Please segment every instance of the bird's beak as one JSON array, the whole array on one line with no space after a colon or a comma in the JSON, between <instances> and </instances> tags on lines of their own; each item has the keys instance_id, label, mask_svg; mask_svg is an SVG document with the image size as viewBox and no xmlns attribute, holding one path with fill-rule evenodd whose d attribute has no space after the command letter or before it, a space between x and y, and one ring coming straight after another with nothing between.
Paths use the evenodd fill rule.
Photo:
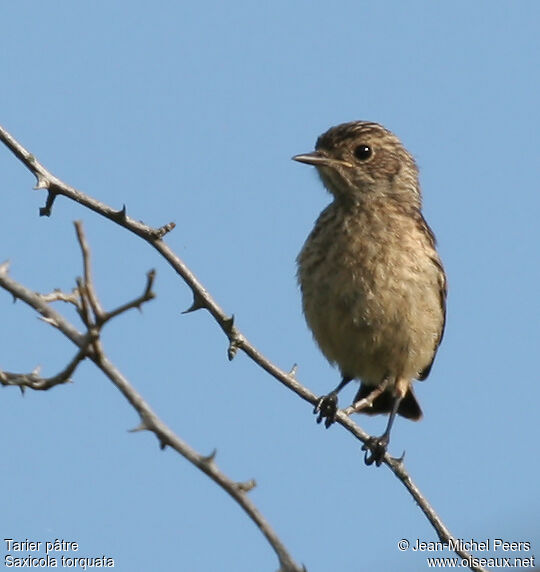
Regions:
<instances>
[{"instance_id":1,"label":"bird's beak","mask_svg":"<svg viewBox=\"0 0 540 572\"><path fill-rule=\"evenodd\" d=\"M321 165L328 165L328 158L324 156L318 151L313 151L315 152L309 153L296 155L292 157L292 159L299 162L316 166Z\"/></svg>"},{"instance_id":2,"label":"bird's beak","mask_svg":"<svg viewBox=\"0 0 540 572\"><path fill-rule=\"evenodd\" d=\"M333 167L339 164L349 167L353 166L350 163L336 159L331 158L324 155L318 151L313 152L304 154L300 154L292 157L292 160L311 165L318 167L322 166Z\"/></svg>"}]
</instances>

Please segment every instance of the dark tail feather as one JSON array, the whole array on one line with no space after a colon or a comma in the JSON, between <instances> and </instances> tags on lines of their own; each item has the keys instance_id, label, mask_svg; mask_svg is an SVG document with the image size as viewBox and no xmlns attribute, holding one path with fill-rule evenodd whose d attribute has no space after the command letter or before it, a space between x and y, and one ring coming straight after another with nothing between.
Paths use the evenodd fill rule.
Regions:
<instances>
[{"instance_id":1,"label":"dark tail feather","mask_svg":"<svg viewBox=\"0 0 540 572\"><path fill-rule=\"evenodd\" d=\"M409 388L406 394L400 404L398 410L398 414L406 418L416 421L422 417L422 411L414 395L412 388ZM390 390L385 391L374 400L372 407L362 410L361 413L365 413L370 415L379 414L390 413L394 402L394 398ZM360 388L355 398L354 402L366 397L373 391L374 387L361 384Z\"/></svg>"}]
</instances>

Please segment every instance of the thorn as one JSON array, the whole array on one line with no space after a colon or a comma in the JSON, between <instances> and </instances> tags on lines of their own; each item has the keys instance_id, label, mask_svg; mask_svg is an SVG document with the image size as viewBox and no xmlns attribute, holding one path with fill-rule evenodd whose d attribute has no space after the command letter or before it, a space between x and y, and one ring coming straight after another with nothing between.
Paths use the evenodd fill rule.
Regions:
<instances>
[{"instance_id":1,"label":"thorn","mask_svg":"<svg viewBox=\"0 0 540 572\"><path fill-rule=\"evenodd\" d=\"M42 316L38 316L37 319L42 321L54 327L58 327L56 321L52 318L50 318Z\"/></svg>"},{"instance_id":2,"label":"thorn","mask_svg":"<svg viewBox=\"0 0 540 572\"><path fill-rule=\"evenodd\" d=\"M209 455L200 457L201 462L206 463L204 464L209 464L213 462L217 454L217 450L215 447L212 452Z\"/></svg>"},{"instance_id":3,"label":"thorn","mask_svg":"<svg viewBox=\"0 0 540 572\"><path fill-rule=\"evenodd\" d=\"M113 212L113 217L122 221L125 221L126 219L126 205L124 204L121 210Z\"/></svg>"},{"instance_id":4,"label":"thorn","mask_svg":"<svg viewBox=\"0 0 540 572\"><path fill-rule=\"evenodd\" d=\"M201 297L196 291L193 296L193 302L191 306L187 309L182 312L182 314L186 314L202 309L206 308L204 301Z\"/></svg>"},{"instance_id":5,"label":"thorn","mask_svg":"<svg viewBox=\"0 0 540 572\"><path fill-rule=\"evenodd\" d=\"M45 317L43 316L39 316L38 319L54 327L58 327L58 325L56 321L54 319Z\"/></svg>"},{"instance_id":6,"label":"thorn","mask_svg":"<svg viewBox=\"0 0 540 572\"><path fill-rule=\"evenodd\" d=\"M128 432L133 433L141 431L149 430L149 428L144 421L140 421L142 422L137 426L134 428L128 430Z\"/></svg>"},{"instance_id":7,"label":"thorn","mask_svg":"<svg viewBox=\"0 0 540 572\"><path fill-rule=\"evenodd\" d=\"M47 189L49 185L48 179L39 174L35 176L37 180L35 187L34 185L34 190L38 190Z\"/></svg>"},{"instance_id":8,"label":"thorn","mask_svg":"<svg viewBox=\"0 0 540 572\"><path fill-rule=\"evenodd\" d=\"M230 318L227 318L223 320L223 326L222 326L225 331L229 336L233 334L232 333L234 325L234 314L232 314Z\"/></svg>"},{"instance_id":9,"label":"thorn","mask_svg":"<svg viewBox=\"0 0 540 572\"><path fill-rule=\"evenodd\" d=\"M236 355L239 347L239 341L236 339L232 339L234 340L231 340L227 351L228 361L232 361Z\"/></svg>"},{"instance_id":10,"label":"thorn","mask_svg":"<svg viewBox=\"0 0 540 572\"><path fill-rule=\"evenodd\" d=\"M163 450L167 447L167 443L164 440L160 439L159 438L160 443L159 445L161 450Z\"/></svg>"},{"instance_id":11,"label":"thorn","mask_svg":"<svg viewBox=\"0 0 540 572\"><path fill-rule=\"evenodd\" d=\"M23 385L20 385L18 386L20 390L23 397L24 397L26 389L27 388Z\"/></svg>"},{"instance_id":12,"label":"thorn","mask_svg":"<svg viewBox=\"0 0 540 572\"><path fill-rule=\"evenodd\" d=\"M31 374L36 376L39 377L39 374L41 370L41 366L37 365L34 369L31 373Z\"/></svg>"},{"instance_id":13,"label":"thorn","mask_svg":"<svg viewBox=\"0 0 540 572\"><path fill-rule=\"evenodd\" d=\"M155 279L156 275L156 270L153 268L148 271L146 275L147 277L148 282L147 291L151 290L151 288Z\"/></svg>"},{"instance_id":14,"label":"thorn","mask_svg":"<svg viewBox=\"0 0 540 572\"><path fill-rule=\"evenodd\" d=\"M256 483L255 479L249 479L251 480L242 483L240 482L235 483L236 488L241 491L244 492L248 492L252 490L252 489L256 487Z\"/></svg>"},{"instance_id":15,"label":"thorn","mask_svg":"<svg viewBox=\"0 0 540 572\"><path fill-rule=\"evenodd\" d=\"M10 263L9 260L7 260L1 264L0 265L0 274L7 274L9 270Z\"/></svg>"},{"instance_id":16,"label":"thorn","mask_svg":"<svg viewBox=\"0 0 540 572\"><path fill-rule=\"evenodd\" d=\"M39 209L39 212L40 216L50 216L52 211L52 207L54 203L57 193L49 188L45 206Z\"/></svg>"},{"instance_id":17,"label":"thorn","mask_svg":"<svg viewBox=\"0 0 540 572\"><path fill-rule=\"evenodd\" d=\"M298 365L295 363L294 363L288 375L291 377L295 378L296 377L296 373L298 368Z\"/></svg>"},{"instance_id":18,"label":"thorn","mask_svg":"<svg viewBox=\"0 0 540 572\"><path fill-rule=\"evenodd\" d=\"M172 222L170 222L155 230L155 234L159 239L163 238L166 234L170 232L176 227L176 223Z\"/></svg>"}]
</instances>

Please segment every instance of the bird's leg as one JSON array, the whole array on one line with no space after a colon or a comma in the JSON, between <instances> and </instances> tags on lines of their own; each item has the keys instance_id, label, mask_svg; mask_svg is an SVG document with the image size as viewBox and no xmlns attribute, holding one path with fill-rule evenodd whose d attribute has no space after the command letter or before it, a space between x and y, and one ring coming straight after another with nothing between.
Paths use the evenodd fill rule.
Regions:
<instances>
[{"instance_id":1,"label":"bird's leg","mask_svg":"<svg viewBox=\"0 0 540 572\"><path fill-rule=\"evenodd\" d=\"M345 414L350 416L351 414L359 412L372 406L372 405L376 398L380 396L386 389L389 383L389 378L385 377L382 382L373 389L369 394L364 397L360 397L363 392L363 388L360 388L351 406L347 407L344 411Z\"/></svg>"},{"instance_id":2,"label":"bird's leg","mask_svg":"<svg viewBox=\"0 0 540 572\"><path fill-rule=\"evenodd\" d=\"M320 397L317 402L314 409L314 413L318 414L317 423L321 423L322 420L325 419L325 427L329 428L332 423L334 423L336 417L339 391L349 383L354 378L344 375L342 380L336 388L326 395Z\"/></svg>"},{"instance_id":3,"label":"bird's leg","mask_svg":"<svg viewBox=\"0 0 540 572\"><path fill-rule=\"evenodd\" d=\"M372 437L363 445L362 450L366 452L364 459L366 465L370 465L375 462L376 466L380 466L384 457L389 442L391 429L400 404L403 398L403 395L396 395L388 421L386 429L380 437Z\"/></svg>"}]
</instances>

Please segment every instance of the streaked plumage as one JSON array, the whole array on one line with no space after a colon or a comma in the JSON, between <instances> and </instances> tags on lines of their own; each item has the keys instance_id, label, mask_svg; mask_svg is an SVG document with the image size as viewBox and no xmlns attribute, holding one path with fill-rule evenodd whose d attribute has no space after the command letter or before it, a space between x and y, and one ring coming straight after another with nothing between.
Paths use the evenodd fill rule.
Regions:
<instances>
[{"instance_id":1,"label":"streaked plumage","mask_svg":"<svg viewBox=\"0 0 540 572\"><path fill-rule=\"evenodd\" d=\"M420 419L421 411L412 392L411 383L414 379L426 379L443 335L445 320L446 282L443 267L436 250L434 236L421 213L421 197L416 164L396 136L376 123L358 121L333 127L318 138L315 153L296 156L295 160L315 165L322 181L333 196L333 202L322 212L297 259L304 314L316 341L327 359L339 367L344 379L359 379L363 383L355 400L365 397L386 379L388 387L365 413L389 413L397 401L397 413L412 419ZM332 401L337 395L336 391L324 397L319 405L319 419L326 417L327 426L333 422ZM384 453L374 447L373 453L378 464Z\"/></svg>"}]
</instances>

